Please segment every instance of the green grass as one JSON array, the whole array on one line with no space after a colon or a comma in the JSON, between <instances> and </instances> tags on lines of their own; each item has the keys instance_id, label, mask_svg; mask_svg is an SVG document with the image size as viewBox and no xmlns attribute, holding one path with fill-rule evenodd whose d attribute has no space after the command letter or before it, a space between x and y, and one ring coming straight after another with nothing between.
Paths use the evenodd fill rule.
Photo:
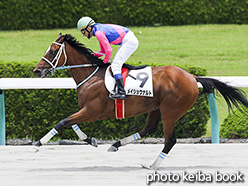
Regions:
<instances>
[{"instance_id":1,"label":"green grass","mask_svg":"<svg viewBox=\"0 0 248 186\"><path fill-rule=\"evenodd\" d=\"M139 40L140 44L138 49L129 59L129 61L138 62L140 61L146 64L181 64L197 66L207 69L208 75L211 76L246 76L248 67L247 59L248 55L248 25L197 25L193 26L175 26L153 27L131 27L131 29L135 34ZM55 29L53 30L37 30L0 32L0 61L17 61L26 62L31 61L38 62L52 41L55 41L60 32L71 34L94 51L99 51L99 45L95 37L89 40L81 35L82 34L75 29ZM228 113L224 100L220 98L218 104L220 123L221 123ZM210 136L210 120L208 123L208 130L206 136ZM114 52L118 49L118 46L113 46ZM244 89L247 93L248 93L248 89Z\"/></svg>"},{"instance_id":2,"label":"green grass","mask_svg":"<svg viewBox=\"0 0 248 186\"><path fill-rule=\"evenodd\" d=\"M246 75L247 73L244 69L248 69L247 57L248 53L248 25L199 25L195 26L185 26L163 27L133 27L131 28L139 39L140 44L138 49L131 57L128 61L141 61L147 64L153 63L158 64L185 64L203 67L208 70L208 75L215 76L224 75L222 76ZM95 51L99 51L99 45L95 37L89 40L81 35L82 34L75 29L58 29L54 30L39 30L0 32L0 61L39 61L48 47L56 38L59 33L69 33L71 34L88 47ZM118 47L113 46L115 52Z\"/></svg>"}]
</instances>

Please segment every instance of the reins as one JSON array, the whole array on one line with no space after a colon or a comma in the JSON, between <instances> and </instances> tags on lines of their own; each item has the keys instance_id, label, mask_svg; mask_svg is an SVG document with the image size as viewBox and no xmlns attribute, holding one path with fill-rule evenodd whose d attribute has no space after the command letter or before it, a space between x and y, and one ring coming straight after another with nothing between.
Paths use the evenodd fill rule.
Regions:
<instances>
[{"instance_id":1,"label":"reins","mask_svg":"<svg viewBox=\"0 0 248 186\"><path fill-rule=\"evenodd\" d=\"M56 70L67 69L76 68L87 67L91 67L96 66L96 69L84 80L77 85L75 89L77 89L83 84L87 81L93 76L96 74L99 68L100 67L95 64L85 64L79 65L67 66L63 66L65 65L67 61L67 57L65 49L65 46L64 41L62 44L57 42L53 42L53 44L60 46L60 48L58 52L52 62L47 59L48 58L42 57L42 59L50 65L51 65L52 69L51 73L53 74L55 71ZM64 64L60 67L57 67L59 60L63 51L65 58ZM48 51L50 48L50 47L46 50ZM55 61L55 65L54 63Z\"/></svg>"},{"instance_id":2,"label":"reins","mask_svg":"<svg viewBox=\"0 0 248 186\"><path fill-rule=\"evenodd\" d=\"M61 70L74 68L87 67L94 66L98 66L95 64L86 64L82 65L78 65L70 66L66 66L56 67L55 70Z\"/></svg>"}]
</instances>

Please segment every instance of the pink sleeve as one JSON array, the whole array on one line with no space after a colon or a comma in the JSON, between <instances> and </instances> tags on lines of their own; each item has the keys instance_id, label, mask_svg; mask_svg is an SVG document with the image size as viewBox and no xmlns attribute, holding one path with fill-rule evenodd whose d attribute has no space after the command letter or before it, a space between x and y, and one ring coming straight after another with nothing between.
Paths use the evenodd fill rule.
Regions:
<instances>
[{"instance_id":1,"label":"pink sleeve","mask_svg":"<svg viewBox=\"0 0 248 186\"><path fill-rule=\"evenodd\" d=\"M105 53L104 49L101 43L100 44L100 51L97 53L94 53L94 56L99 57L97 58L104 56L101 54L97 54L100 53L106 54Z\"/></svg>"},{"instance_id":2,"label":"pink sleeve","mask_svg":"<svg viewBox=\"0 0 248 186\"><path fill-rule=\"evenodd\" d=\"M104 50L102 51L105 51L102 53L105 53L105 57L103 61L105 63L107 63L110 59L112 54L112 50L113 51L107 38L104 32L102 31L98 31L94 33L96 34L95 35L98 40L100 44L101 49L100 51Z\"/></svg>"}]
</instances>

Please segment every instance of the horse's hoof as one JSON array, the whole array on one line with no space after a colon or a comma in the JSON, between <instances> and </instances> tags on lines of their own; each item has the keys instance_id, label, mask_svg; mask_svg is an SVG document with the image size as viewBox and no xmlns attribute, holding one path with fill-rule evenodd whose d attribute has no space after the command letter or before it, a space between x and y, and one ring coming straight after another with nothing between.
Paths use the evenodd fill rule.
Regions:
<instances>
[{"instance_id":1,"label":"horse's hoof","mask_svg":"<svg viewBox=\"0 0 248 186\"><path fill-rule=\"evenodd\" d=\"M151 170L151 166L146 166L148 165L139 164L143 167L142 168L146 169Z\"/></svg>"},{"instance_id":2,"label":"horse's hoof","mask_svg":"<svg viewBox=\"0 0 248 186\"><path fill-rule=\"evenodd\" d=\"M150 170L156 170L154 171L158 170L158 166L157 168L155 167L145 165L141 164L139 164L143 167L142 168Z\"/></svg>"},{"instance_id":3,"label":"horse's hoof","mask_svg":"<svg viewBox=\"0 0 248 186\"><path fill-rule=\"evenodd\" d=\"M110 146L108 150L108 152L117 152L118 150L118 148L113 146Z\"/></svg>"},{"instance_id":4,"label":"horse's hoof","mask_svg":"<svg viewBox=\"0 0 248 186\"><path fill-rule=\"evenodd\" d=\"M95 147L98 147L98 144L96 139L94 138L92 138L91 141L91 145Z\"/></svg>"},{"instance_id":5,"label":"horse's hoof","mask_svg":"<svg viewBox=\"0 0 248 186\"><path fill-rule=\"evenodd\" d=\"M39 152L39 147L35 146L34 146L28 150L30 151L28 152L35 153Z\"/></svg>"}]
</instances>

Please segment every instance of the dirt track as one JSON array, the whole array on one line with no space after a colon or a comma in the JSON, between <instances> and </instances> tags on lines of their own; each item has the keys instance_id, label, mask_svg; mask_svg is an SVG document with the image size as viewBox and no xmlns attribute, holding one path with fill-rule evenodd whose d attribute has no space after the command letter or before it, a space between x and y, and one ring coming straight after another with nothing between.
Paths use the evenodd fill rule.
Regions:
<instances>
[{"instance_id":1,"label":"dirt track","mask_svg":"<svg viewBox=\"0 0 248 186\"><path fill-rule=\"evenodd\" d=\"M119 152L115 153L107 152L109 145L101 145L97 148L86 145L64 146L42 146L39 153L29 153L30 146L0 146L0 186L72 186L93 185L97 186L126 185L144 185L156 175L160 181L153 182L149 185L166 185L173 183L168 181L170 174L179 177L180 180L172 185L202 185L203 181L199 180L199 172L205 176L212 176L212 182L204 182L209 185L247 185L248 181L248 144L177 144L164 161L159 171L155 172L150 170L142 169L140 164L151 164L162 149L163 145L158 145L132 144L121 148ZM236 174L242 174L241 178L245 182L219 183L216 182L216 171L220 174L228 176L232 175L232 180ZM194 182L189 178L191 173L195 178ZM167 183L163 182L167 175Z\"/></svg>"}]
</instances>

